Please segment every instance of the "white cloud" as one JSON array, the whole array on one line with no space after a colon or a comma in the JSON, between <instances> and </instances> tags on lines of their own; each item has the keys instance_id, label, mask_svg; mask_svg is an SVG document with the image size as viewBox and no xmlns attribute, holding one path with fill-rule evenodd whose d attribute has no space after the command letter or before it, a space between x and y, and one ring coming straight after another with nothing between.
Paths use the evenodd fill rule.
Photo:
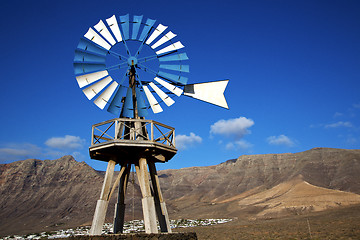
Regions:
<instances>
[{"instance_id":1,"label":"white cloud","mask_svg":"<svg viewBox=\"0 0 360 240\"><path fill-rule=\"evenodd\" d=\"M295 145L293 141L288 137L284 135L280 135L278 136L271 136L267 138L267 142L271 145L282 145L290 147Z\"/></svg>"},{"instance_id":2,"label":"white cloud","mask_svg":"<svg viewBox=\"0 0 360 240\"><path fill-rule=\"evenodd\" d=\"M357 109L360 109L360 103L355 103L357 104L353 104L353 107Z\"/></svg>"},{"instance_id":3,"label":"white cloud","mask_svg":"<svg viewBox=\"0 0 360 240\"><path fill-rule=\"evenodd\" d=\"M0 162L10 161L19 160L24 160L30 158L34 158L39 155L41 155L41 148L35 145L27 143L22 143L16 144L12 143L14 144L8 144L1 148L0 149Z\"/></svg>"},{"instance_id":4,"label":"white cloud","mask_svg":"<svg viewBox=\"0 0 360 240\"><path fill-rule=\"evenodd\" d=\"M49 139L45 142L46 145L53 148L62 149L78 149L82 148L85 143L85 140L80 138L79 136L75 136L67 135L63 137L53 137Z\"/></svg>"},{"instance_id":5,"label":"white cloud","mask_svg":"<svg viewBox=\"0 0 360 240\"><path fill-rule=\"evenodd\" d=\"M254 145L244 140L238 140L240 141L230 142L227 144L226 144L225 148L228 150L234 150L239 149L246 150L252 147Z\"/></svg>"},{"instance_id":6,"label":"white cloud","mask_svg":"<svg viewBox=\"0 0 360 240\"><path fill-rule=\"evenodd\" d=\"M354 145L358 143L358 140L354 137L350 136L346 139L346 143L350 145Z\"/></svg>"},{"instance_id":7,"label":"white cloud","mask_svg":"<svg viewBox=\"0 0 360 240\"><path fill-rule=\"evenodd\" d=\"M245 117L240 117L238 118L225 120L223 119L216 122L212 125L210 127L210 134L214 134L223 135L228 137L232 137L236 139L241 139L245 135L251 133L249 129L250 127L254 125L254 121Z\"/></svg>"},{"instance_id":8,"label":"white cloud","mask_svg":"<svg viewBox=\"0 0 360 240\"><path fill-rule=\"evenodd\" d=\"M54 137L49 139L44 143L49 147L40 147L36 145L28 143L13 143L0 146L0 162L9 162L23 160L31 158L40 159L54 159L59 158L65 155L72 155L77 158L84 159L85 157L79 152L74 150L81 149L85 143L85 140L75 136L66 135L65 137Z\"/></svg>"},{"instance_id":9,"label":"white cloud","mask_svg":"<svg viewBox=\"0 0 360 240\"><path fill-rule=\"evenodd\" d=\"M335 123L329 124L327 124L323 127L327 128L331 128L346 127L353 127L352 123L348 121L344 122L342 121L340 121Z\"/></svg>"},{"instance_id":10,"label":"white cloud","mask_svg":"<svg viewBox=\"0 0 360 240\"><path fill-rule=\"evenodd\" d=\"M339 112L335 112L334 116L333 117L335 118L343 116L344 114Z\"/></svg>"},{"instance_id":11,"label":"white cloud","mask_svg":"<svg viewBox=\"0 0 360 240\"><path fill-rule=\"evenodd\" d=\"M177 135L175 139L176 145L177 148L179 149L183 149L183 150L193 146L202 142L202 138L199 136L198 136L192 132L191 132L189 136L185 135Z\"/></svg>"}]
</instances>

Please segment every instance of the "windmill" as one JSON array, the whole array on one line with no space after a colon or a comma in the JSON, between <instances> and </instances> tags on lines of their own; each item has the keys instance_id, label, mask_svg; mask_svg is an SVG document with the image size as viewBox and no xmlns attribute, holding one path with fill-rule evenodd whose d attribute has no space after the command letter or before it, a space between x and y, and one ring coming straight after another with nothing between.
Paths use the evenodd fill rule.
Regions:
<instances>
[{"instance_id":1,"label":"windmill","mask_svg":"<svg viewBox=\"0 0 360 240\"><path fill-rule=\"evenodd\" d=\"M169 161L177 152L175 145L175 129L159 122L145 119L150 108L153 113L163 112L163 105L172 106L176 97L185 96L201 100L224 108L228 108L224 95L228 80L191 84L187 83L189 70L188 57L181 42L175 40L177 35L168 30L168 26L163 25L150 18L146 19L141 16L132 16L128 15L113 16L92 26L80 40L75 52L74 63L74 70L78 84L88 99L93 101L100 109L105 109L109 112L120 117L93 125L91 146L89 148L90 158L108 162L106 173L100 197L97 203L91 229L89 235L100 235L109 201L117 186L119 186L117 203L115 207L114 226L114 234L123 232L125 209L125 196L131 165L135 167L142 195L143 214L146 233L156 233L158 219L161 232L171 232L166 206L162 196L156 169L155 163ZM120 173L111 187L115 164L121 165Z\"/></svg>"}]
</instances>

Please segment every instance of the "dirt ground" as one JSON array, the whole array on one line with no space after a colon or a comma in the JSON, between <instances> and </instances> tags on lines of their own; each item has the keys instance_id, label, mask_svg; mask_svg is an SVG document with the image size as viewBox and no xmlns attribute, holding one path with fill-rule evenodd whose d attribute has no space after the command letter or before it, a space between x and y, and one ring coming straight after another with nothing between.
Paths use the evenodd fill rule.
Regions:
<instances>
[{"instance_id":1,"label":"dirt ground","mask_svg":"<svg viewBox=\"0 0 360 240\"><path fill-rule=\"evenodd\" d=\"M354 206L305 215L300 215L286 218L248 221L236 220L236 219L229 223L212 226L198 227L183 229L175 229L175 231L186 232L196 232L199 240L213 240L217 239L226 240L234 239L238 240L245 239L360 239L360 205Z\"/></svg>"}]
</instances>

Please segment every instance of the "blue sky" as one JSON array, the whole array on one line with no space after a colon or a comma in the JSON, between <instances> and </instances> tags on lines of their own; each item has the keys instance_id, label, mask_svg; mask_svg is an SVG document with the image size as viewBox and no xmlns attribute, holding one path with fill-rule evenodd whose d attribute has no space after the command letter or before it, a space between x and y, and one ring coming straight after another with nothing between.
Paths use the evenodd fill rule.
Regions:
<instances>
[{"instance_id":1,"label":"blue sky","mask_svg":"<svg viewBox=\"0 0 360 240\"><path fill-rule=\"evenodd\" d=\"M230 109L224 109L183 96L174 99L176 103L159 114L151 114L148 118L176 127L178 153L169 163L157 165L159 169L214 165L244 154L256 154L298 152L317 147L328 147L352 149L360 149L360 1L180 1L22 1L6 0L1 3L0 11L1 43L1 71L0 162L5 163L29 158L46 159L55 159L70 153L79 161L85 161L96 169L105 170L106 164L90 159L88 154L91 132L91 125L116 117L97 108L80 90L75 79L72 65L76 46L89 27L114 15L143 15L170 27L184 45L190 64L189 83L230 79L225 95Z\"/></svg>"}]
</instances>

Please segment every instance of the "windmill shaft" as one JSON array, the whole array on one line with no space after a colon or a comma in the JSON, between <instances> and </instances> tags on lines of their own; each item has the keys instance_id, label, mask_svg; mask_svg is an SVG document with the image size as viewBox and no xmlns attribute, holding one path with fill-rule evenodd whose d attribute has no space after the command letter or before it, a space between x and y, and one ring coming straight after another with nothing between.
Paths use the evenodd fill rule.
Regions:
<instances>
[{"instance_id":1,"label":"windmill shaft","mask_svg":"<svg viewBox=\"0 0 360 240\"><path fill-rule=\"evenodd\" d=\"M134 117L135 119L139 119L137 107L136 94L136 72L135 67L136 66L132 65L129 74L129 86L132 90L133 105Z\"/></svg>"}]
</instances>

